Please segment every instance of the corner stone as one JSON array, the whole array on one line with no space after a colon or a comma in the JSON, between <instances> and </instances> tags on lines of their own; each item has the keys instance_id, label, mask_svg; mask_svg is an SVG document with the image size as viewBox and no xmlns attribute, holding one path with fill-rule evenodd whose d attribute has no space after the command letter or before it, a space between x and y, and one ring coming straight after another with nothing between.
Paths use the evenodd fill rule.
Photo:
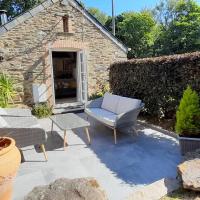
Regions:
<instances>
[{"instance_id":1,"label":"corner stone","mask_svg":"<svg viewBox=\"0 0 200 200\"><path fill-rule=\"evenodd\" d=\"M196 150L198 151L192 153L188 153L185 157L185 161L181 164L178 167L178 172L182 181L183 187L186 189L194 190L195 191L200 191L200 150Z\"/></svg>"}]
</instances>

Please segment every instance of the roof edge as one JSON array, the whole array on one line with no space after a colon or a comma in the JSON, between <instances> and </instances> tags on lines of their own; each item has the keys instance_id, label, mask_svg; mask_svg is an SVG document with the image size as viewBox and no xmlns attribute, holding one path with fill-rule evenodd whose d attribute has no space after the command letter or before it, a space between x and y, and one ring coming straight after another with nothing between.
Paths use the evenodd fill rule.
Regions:
<instances>
[{"instance_id":1,"label":"roof edge","mask_svg":"<svg viewBox=\"0 0 200 200\"><path fill-rule=\"evenodd\" d=\"M84 13L82 13L85 17L89 19L92 23L96 25L97 27L98 28L114 42L120 46L122 50L126 52L127 54L128 50L128 47L125 47L127 46L114 35L101 23L91 14L80 4L77 0L72 0L81 8L79 9L82 9ZM63 0L62 2L66 1L66 0ZM67 1L72 1L69 0L68 0ZM80 10L79 10L80 12L82 11ZM84 14L85 12L85 16Z\"/></svg>"}]
</instances>

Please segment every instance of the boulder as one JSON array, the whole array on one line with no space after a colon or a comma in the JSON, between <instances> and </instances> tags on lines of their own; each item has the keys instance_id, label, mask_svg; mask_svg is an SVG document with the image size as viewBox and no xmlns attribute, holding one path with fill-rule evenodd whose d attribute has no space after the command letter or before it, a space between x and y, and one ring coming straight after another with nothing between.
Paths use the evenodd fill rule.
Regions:
<instances>
[{"instance_id":1,"label":"boulder","mask_svg":"<svg viewBox=\"0 0 200 200\"><path fill-rule=\"evenodd\" d=\"M186 154L186 155L184 159L185 161L178 166L178 172L182 181L183 185L183 188L192 190L196 191L200 191L200 150L195 151L197 152L193 152Z\"/></svg>"},{"instance_id":2,"label":"boulder","mask_svg":"<svg viewBox=\"0 0 200 200\"><path fill-rule=\"evenodd\" d=\"M49 185L45 186L39 186L34 188L25 198L25 200L77 200L86 200L84 199L91 200L107 200L106 196L104 192L100 187L96 180L92 178L71 179L62 178L57 180Z\"/></svg>"}]
</instances>

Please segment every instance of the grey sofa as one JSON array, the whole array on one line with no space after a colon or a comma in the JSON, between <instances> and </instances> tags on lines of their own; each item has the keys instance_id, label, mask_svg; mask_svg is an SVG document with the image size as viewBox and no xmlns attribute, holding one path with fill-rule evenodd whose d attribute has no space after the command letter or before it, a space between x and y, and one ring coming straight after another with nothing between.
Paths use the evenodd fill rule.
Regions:
<instances>
[{"instance_id":1,"label":"grey sofa","mask_svg":"<svg viewBox=\"0 0 200 200\"><path fill-rule=\"evenodd\" d=\"M47 160L47 155L45 149L44 144L46 141L46 133L44 129L40 127L39 122L38 124L37 118L32 115L30 110L28 109L14 109L16 108L6 109L0 108L0 137L3 136L11 137L11 138L15 139L17 148L20 148L32 145L40 145L45 157L46 162Z\"/></svg>"},{"instance_id":2,"label":"grey sofa","mask_svg":"<svg viewBox=\"0 0 200 200\"><path fill-rule=\"evenodd\" d=\"M102 97L91 101L87 103L85 110L85 113L91 117L92 117L107 126L113 129L114 135L114 139L115 145L117 142L117 129L125 127L133 127L136 133L137 132L135 128L137 117L144 106L144 104L141 100L137 99L128 98L116 95L113 95L109 93L107 93Z\"/></svg>"}]
</instances>

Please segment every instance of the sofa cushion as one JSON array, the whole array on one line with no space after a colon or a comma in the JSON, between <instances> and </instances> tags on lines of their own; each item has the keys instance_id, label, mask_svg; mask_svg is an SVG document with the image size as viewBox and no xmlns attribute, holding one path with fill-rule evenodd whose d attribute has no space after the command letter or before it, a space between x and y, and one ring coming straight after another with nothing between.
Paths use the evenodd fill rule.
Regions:
<instances>
[{"instance_id":1,"label":"sofa cushion","mask_svg":"<svg viewBox=\"0 0 200 200\"><path fill-rule=\"evenodd\" d=\"M124 97L119 97L119 101L117 107L116 113L119 114L125 113L133 109L138 108L141 104L141 100L135 99Z\"/></svg>"},{"instance_id":2,"label":"sofa cushion","mask_svg":"<svg viewBox=\"0 0 200 200\"><path fill-rule=\"evenodd\" d=\"M99 121L100 121L110 126L114 127L116 118L118 116L114 113L101 108L86 108L85 111L86 113Z\"/></svg>"},{"instance_id":3,"label":"sofa cushion","mask_svg":"<svg viewBox=\"0 0 200 200\"><path fill-rule=\"evenodd\" d=\"M105 93L102 104L101 108L102 108L108 111L115 113L117 113L117 108L120 96L109 94L111 93Z\"/></svg>"},{"instance_id":4,"label":"sofa cushion","mask_svg":"<svg viewBox=\"0 0 200 200\"><path fill-rule=\"evenodd\" d=\"M9 125L5 119L1 116L0 117L0 128L4 128L9 127Z\"/></svg>"}]
</instances>

